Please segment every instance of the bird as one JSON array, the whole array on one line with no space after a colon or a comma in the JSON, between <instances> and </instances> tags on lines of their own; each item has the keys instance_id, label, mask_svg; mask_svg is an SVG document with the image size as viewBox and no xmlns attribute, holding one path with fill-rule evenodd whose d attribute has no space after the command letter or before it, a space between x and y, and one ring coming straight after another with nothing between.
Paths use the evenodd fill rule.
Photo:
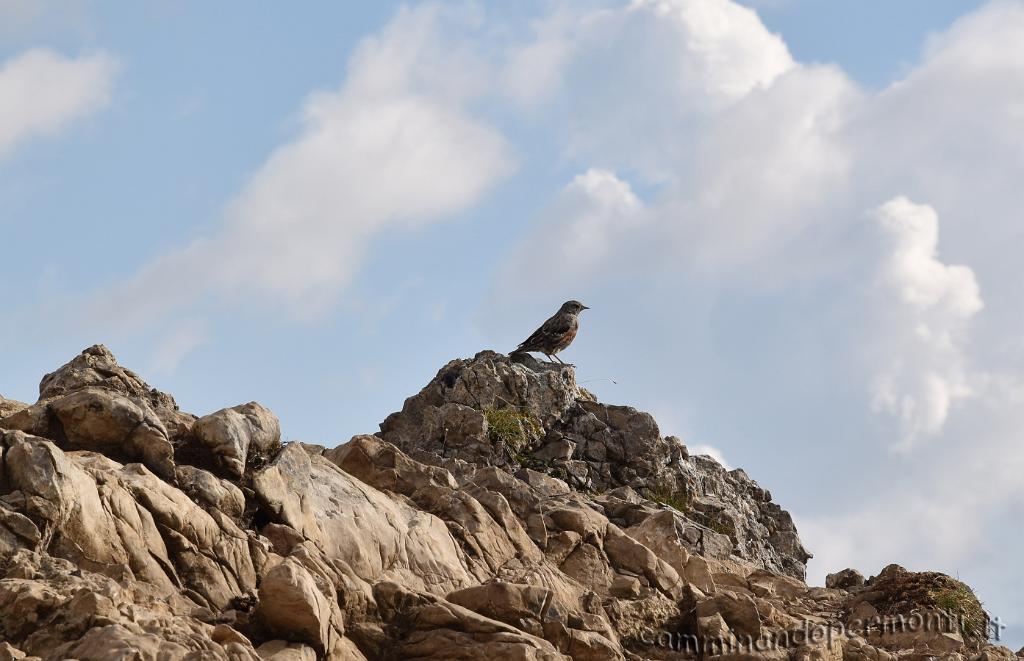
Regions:
<instances>
[{"instance_id":1,"label":"bird","mask_svg":"<svg viewBox=\"0 0 1024 661\"><path fill-rule=\"evenodd\" d=\"M569 365L555 355L569 346L576 337L579 327L579 313L590 308L575 300L569 300L563 304L555 314L547 320L512 352L513 355L529 352L538 352L543 353L551 363L553 358L563 365Z\"/></svg>"}]
</instances>

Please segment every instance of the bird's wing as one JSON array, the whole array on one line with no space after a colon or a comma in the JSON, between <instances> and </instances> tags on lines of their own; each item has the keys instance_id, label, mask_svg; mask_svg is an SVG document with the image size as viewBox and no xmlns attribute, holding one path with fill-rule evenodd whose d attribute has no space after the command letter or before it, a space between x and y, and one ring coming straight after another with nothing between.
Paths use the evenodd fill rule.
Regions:
<instances>
[{"instance_id":1,"label":"bird's wing","mask_svg":"<svg viewBox=\"0 0 1024 661\"><path fill-rule=\"evenodd\" d=\"M545 323L518 346L517 351L530 351L532 347L542 347L550 344L550 341L555 338L561 338L566 333L570 331L572 326L572 318L567 315L556 315L543 322Z\"/></svg>"}]
</instances>

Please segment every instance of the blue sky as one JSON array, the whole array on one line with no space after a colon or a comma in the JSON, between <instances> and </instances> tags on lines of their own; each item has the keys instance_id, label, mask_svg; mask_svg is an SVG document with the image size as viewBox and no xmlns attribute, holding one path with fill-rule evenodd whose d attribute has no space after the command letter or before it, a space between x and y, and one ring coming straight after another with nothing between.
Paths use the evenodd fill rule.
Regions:
<instances>
[{"instance_id":1,"label":"blue sky","mask_svg":"<svg viewBox=\"0 0 1024 661\"><path fill-rule=\"evenodd\" d=\"M889 562L956 574L975 587L1018 647L1024 643L1024 581L1015 562L1021 544L1024 368L1021 265L1024 156L1024 2L925 0L858 2L675 0L621 3L321 3L299 13L270 5L161 2L127 8L88 3L55 5L0 1L0 298L5 304L0 339L7 348L0 393L33 401L39 377L90 344L103 341L128 365L197 414L255 398L279 414L286 437L333 445L370 430L453 357L512 347L568 297L592 306L568 358L579 365L578 378L605 400L652 410L666 432L748 470L793 514L812 553L811 580L849 564L872 574Z\"/></svg>"}]
</instances>

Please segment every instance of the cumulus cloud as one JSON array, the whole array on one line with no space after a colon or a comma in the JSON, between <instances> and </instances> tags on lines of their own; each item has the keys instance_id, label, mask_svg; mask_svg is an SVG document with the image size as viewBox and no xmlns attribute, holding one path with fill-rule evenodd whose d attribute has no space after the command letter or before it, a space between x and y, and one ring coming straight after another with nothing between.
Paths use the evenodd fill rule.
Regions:
<instances>
[{"instance_id":1,"label":"cumulus cloud","mask_svg":"<svg viewBox=\"0 0 1024 661\"><path fill-rule=\"evenodd\" d=\"M619 169L632 168L651 181L672 178L693 147L692 133L709 114L726 108L755 89L762 89L795 65L782 39L766 31L753 10L725 0L640 0L621 7L568 13L564 9L538 24L533 41L512 50L505 71L508 93L535 106L543 99L565 114L546 114L545 122L560 124L559 132L566 136L564 151L569 157Z\"/></svg>"},{"instance_id":2,"label":"cumulus cloud","mask_svg":"<svg viewBox=\"0 0 1024 661\"><path fill-rule=\"evenodd\" d=\"M146 266L132 281L106 296L103 314L129 312L135 319L144 321L210 298L265 301L300 316L317 314L335 302L364 261L372 237L389 228L411 228L445 218L471 205L514 166L510 151L501 134L470 114L466 106L478 95L481 81L474 59L447 44L444 29L453 17L433 4L413 10L402 10L382 33L365 41L351 59L345 84L338 90L312 94L302 106L300 135L275 150L228 205L222 222L211 234Z\"/></svg>"},{"instance_id":3,"label":"cumulus cloud","mask_svg":"<svg viewBox=\"0 0 1024 661\"><path fill-rule=\"evenodd\" d=\"M536 291L550 285L550 274L553 266L560 276L570 280L590 274L593 270L607 267L633 231L640 230L644 222L644 207L628 183L620 179L613 173L602 169L592 168L574 178L563 190L552 206L537 223L537 230L530 238L519 245L504 267L504 282L499 286L508 291Z\"/></svg>"},{"instance_id":4,"label":"cumulus cloud","mask_svg":"<svg viewBox=\"0 0 1024 661\"><path fill-rule=\"evenodd\" d=\"M964 265L946 265L938 259L939 222L937 214L931 207L912 203L903 196L881 205L873 214L885 239L886 253L880 267L879 284L883 291L879 314L892 321L881 341L887 346L882 358L887 366L876 376L873 391L873 408L895 415L902 424L902 440L898 447L906 451L924 437L939 433L954 403L972 394L964 353L966 323L984 306L973 271Z\"/></svg>"},{"instance_id":5,"label":"cumulus cloud","mask_svg":"<svg viewBox=\"0 0 1024 661\"><path fill-rule=\"evenodd\" d=\"M731 415L759 406L766 392L813 372L815 389L793 395L825 402L843 417L823 416L776 429L799 429L804 438L776 436L774 451L808 461L837 438L855 437L857 448L835 448L854 462L819 501L790 504L799 517L816 559L813 572L918 558L935 569L963 569L963 577L987 576L978 558L984 543L1001 529L995 513L1021 506L1020 385L1024 380L1023 280L1020 276L1020 182L1024 176L1024 4L1000 0L988 3L929 40L920 62L902 79L879 92L860 87L836 66L796 63L782 42L748 12L729 2L673 2L666 0L595 12L571 27L540 32L532 54L557 69L532 95L533 113L549 112L562 137L561 148L582 172L597 167L631 189L635 203L600 205L575 180L545 209L496 282L503 293L537 275L538 263L524 256L532 245L543 258L545 279L567 289L657 294L630 309L636 314L656 314L659 326L713 329L686 335L694 347L671 334L645 334L645 349L672 367L695 364L709 353L734 354L722 363L736 370L716 390ZM684 407L711 385L673 378L672 392ZM599 258L571 249L584 226L587 244L612 247ZM753 299L762 305L714 327L716 309L740 310ZM770 332L773 327L796 328L816 352ZM1006 601L996 581L978 586L995 604ZM776 354L780 371L761 377L754 367ZM607 336L635 336L631 317Z\"/></svg>"},{"instance_id":6,"label":"cumulus cloud","mask_svg":"<svg viewBox=\"0 0 1024 661\"><path fill-rule=\"evenodd\" d=\"M0 158L7 156L22 143L31 139L55 135L76 121L106 106L109 102L117 67L116 62L111 56L101 53L71 57L46 49L32 49L9 59L0 66Z\"/></svg>"}]
</instances>

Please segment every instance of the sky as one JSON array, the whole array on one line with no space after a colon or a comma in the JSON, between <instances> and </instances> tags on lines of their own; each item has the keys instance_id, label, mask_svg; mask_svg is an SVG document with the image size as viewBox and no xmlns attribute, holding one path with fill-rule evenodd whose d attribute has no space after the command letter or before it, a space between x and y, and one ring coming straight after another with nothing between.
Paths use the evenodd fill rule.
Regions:
<instances>
[{"instance_id":1,"label":"sky","mask_svg":"<svg viewBox=\"0 0 1024 661\"><path fill-rule=\"evenodd\" d=\"M0 394L34 402L39 378L93 343L105 343L127 365L197 415L255 399L278 413L286 439L334 445L370 431L451 359L513 347L569 297L586 302L581 332L564 357L578 366L577 379L604 400L652 411L663 431L748 472L793 514L812 559L809 582L850 565L871 576L890 563L952 574L973 586L1015 650L1024 644L1024 576L1019 563L1024 517L1024 261L1024 0L813 1L809 0L687 0L376 3L308 3L300 9L237 2L59 3L0 0L0 346L5 347Z\"/></svg>"}]
</instances>

